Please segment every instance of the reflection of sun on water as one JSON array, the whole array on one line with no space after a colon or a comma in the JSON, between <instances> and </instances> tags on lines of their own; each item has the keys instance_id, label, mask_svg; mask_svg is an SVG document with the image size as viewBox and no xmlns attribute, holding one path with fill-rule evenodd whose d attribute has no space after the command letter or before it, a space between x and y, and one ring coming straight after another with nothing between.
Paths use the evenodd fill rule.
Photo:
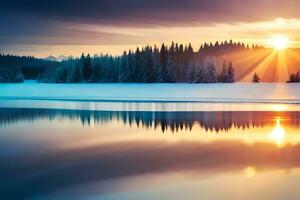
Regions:
<instances>
[{"instance_id":1,"label":"reflection of sun on water","mask_svg":"<svg viewBox=\"0 0 300 200\"><path fill-rule=\"evenodd\" d=\"M244 169L244 173L245 177L250 178L255 176L256 175L256 171L255 167L249 166Z\"/></svg>"},{"instance_id":2,"label":"reflection of sun on water","mask_svg":"<svg viewBox=\"0 0 300 200\"><path fill-rule=\"evenodd\" d=\"M274 141L275 141L277 145L281 146L283 144L285 137L285 132L283 128L282 128L280 123L281 119L282 118L277 117L279 118L276 118L276 126L273 130L271 136Z\"/></svg>"},{"instance_id":3,"label":"reflection of sun on water","mask_svg":"<svg viewBox=\"0 0 300 200\"><path fill-rule=\"evenodd\" d=\"M280 112L287 110L289 108L285 105L281 104L274 104L276 105L272 105L271 108L273 111Z\"/></svg>"}]
</instances>

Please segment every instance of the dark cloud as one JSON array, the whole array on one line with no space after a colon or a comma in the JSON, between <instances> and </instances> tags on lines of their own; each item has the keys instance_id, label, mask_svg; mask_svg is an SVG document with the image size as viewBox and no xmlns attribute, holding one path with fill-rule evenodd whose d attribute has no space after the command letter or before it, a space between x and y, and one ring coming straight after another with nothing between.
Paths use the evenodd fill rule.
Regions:
<instances>
[{"instance_id":1,"label":"dark cloud","mask_svg":"<svg viewBox=\"0 0 300 200\"><path fill-rule=\"evenodd\" d=\"M122 44L133 45L144 44L146 40L148 43L150 38L139 38L132 34L125 35L123 34L105 32L94 32L89 30L81 31L67 28L65 24L72 24L78 27L83 24L97 25L99 27L106 25L129 27L145 27L150 28L158 26L179 26L208 25L216 23L222 23L251 22L264 20L268 20L280 17L285 18L300 18L300 14L299 10L300 4L300 0L288 0L284 1L280 0L83 0L62 0L58 1L52 0L2 0L0 7L0 45L17 45L15 44L42 45L62 44L71 45L87 45Z\"/></svg>"},{"instance_id":2,"label":"dark cloud","mask_svg":"<svg viewBox=\"0 0 300 200\"><path fill-rule=\"evenodd\" d=\"M12 1L3 2L0 9L0 12L10 14L15 13L49 19L53 19L69 21L96 23L137 24L143 25L150 24L164 24L169 25L181 23L201 23L229 21L231 22L240 21L245 21L270 18L279 16L288 18L299 16L298 9L300 5L300 1L294 0L283 1L281 0L193 0L102 0L87 0L83 1L65 0L56 1L50 0L10 0Z\"/></svg>"},{"instance_id":3,"label":"dark cloud","mask_svg":"<svg viewBox=\"0 0 300 200\"><path fill-rule=\"evenodd\" d=\"M69 24L62 21L54 20L50 18L40 18L36 16L23 16L19 13L15 15L9 14L0 14L0 22L1 26L0 33L0 42L1 46L6 45L114 45L118 44L118 45L135 43L142 40L142 38L136 36L132 37L130 34L114 33L84 29L80 29L80 23L73 24Z\"/></svg>"}]
</instances>

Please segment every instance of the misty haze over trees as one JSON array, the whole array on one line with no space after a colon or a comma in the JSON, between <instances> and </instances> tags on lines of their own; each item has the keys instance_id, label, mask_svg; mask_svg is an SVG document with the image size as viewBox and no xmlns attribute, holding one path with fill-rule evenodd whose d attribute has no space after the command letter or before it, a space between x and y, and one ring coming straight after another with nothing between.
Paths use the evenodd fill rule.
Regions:
<instances>
[{"instance_id":1,"label":"misty haze over trees","mask_svg":"<svg viewBox=\"0 0 300 200\"><path fill-rule=\"evenodd\" d=\"M173 43L168 47L164 43L160 48L148 46L141 49L138 48L134 51L124 52L122 56L99 55L92 56L83 54L80 58L73 58L59 62L51 60L38 59L33 57L24 57L5 55L0 55L0 82L21 82L25 79L36 79L40 82L51 83L129 83L174 83L178 82L187 83L231 83L235 82L235 70L232 62L223 63L222 70L218 74L216 64L213 58L214 56L236 51L248 51L264 48L261 46L254 45L250 48L249 46L242 43L229 42L225 41L220 43L219 42L201 45L199 51L195 52L191 44L185 46L181 44Z\"/></svg>"}]
</instances>

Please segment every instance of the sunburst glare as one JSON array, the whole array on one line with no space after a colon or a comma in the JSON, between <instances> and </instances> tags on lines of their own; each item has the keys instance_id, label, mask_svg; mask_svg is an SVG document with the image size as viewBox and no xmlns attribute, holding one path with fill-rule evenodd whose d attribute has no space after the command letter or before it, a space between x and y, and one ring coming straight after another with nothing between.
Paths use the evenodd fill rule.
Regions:
<instances>
[{"instance_id":1,"label":"sunburst glare","mask_svg":"<svg viewBox=\"0 0 300 200\"><path fill-rule=\"evenodd\" d=\"M273 48L277 50L281 50L286 49L289 45L289 38L287 36L281 35L276 35L274 36L269 39L269 43Z\"/></svg>"}]
</instances>

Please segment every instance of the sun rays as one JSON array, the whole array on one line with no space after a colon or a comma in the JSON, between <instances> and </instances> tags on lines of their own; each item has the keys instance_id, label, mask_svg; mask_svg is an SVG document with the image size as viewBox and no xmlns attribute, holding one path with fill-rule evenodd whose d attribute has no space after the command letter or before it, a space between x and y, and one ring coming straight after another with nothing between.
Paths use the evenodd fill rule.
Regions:
<instances>
[{"instance_id":1,"label":"sun rays","mask_svg":"<svg viewBox=\"0 0 300 200\"><path fill-rule=\"evenodd\" d=\"M261 77L262 82L286 82L289 78L290 74L295 72L300 71L300 61L299 57L300 53L300 49L292 48L288 48L289 46L282 48L282 44L278 44L278 48L268 48L256 51L251 51L243 53L238 52L232 55L225 55L219 58L219 63L221 63L225 60L233 60L236 71L236 76L238 81L243 82L250 82L252 79L255 72Z\"/></svg>"}]
</instances>

